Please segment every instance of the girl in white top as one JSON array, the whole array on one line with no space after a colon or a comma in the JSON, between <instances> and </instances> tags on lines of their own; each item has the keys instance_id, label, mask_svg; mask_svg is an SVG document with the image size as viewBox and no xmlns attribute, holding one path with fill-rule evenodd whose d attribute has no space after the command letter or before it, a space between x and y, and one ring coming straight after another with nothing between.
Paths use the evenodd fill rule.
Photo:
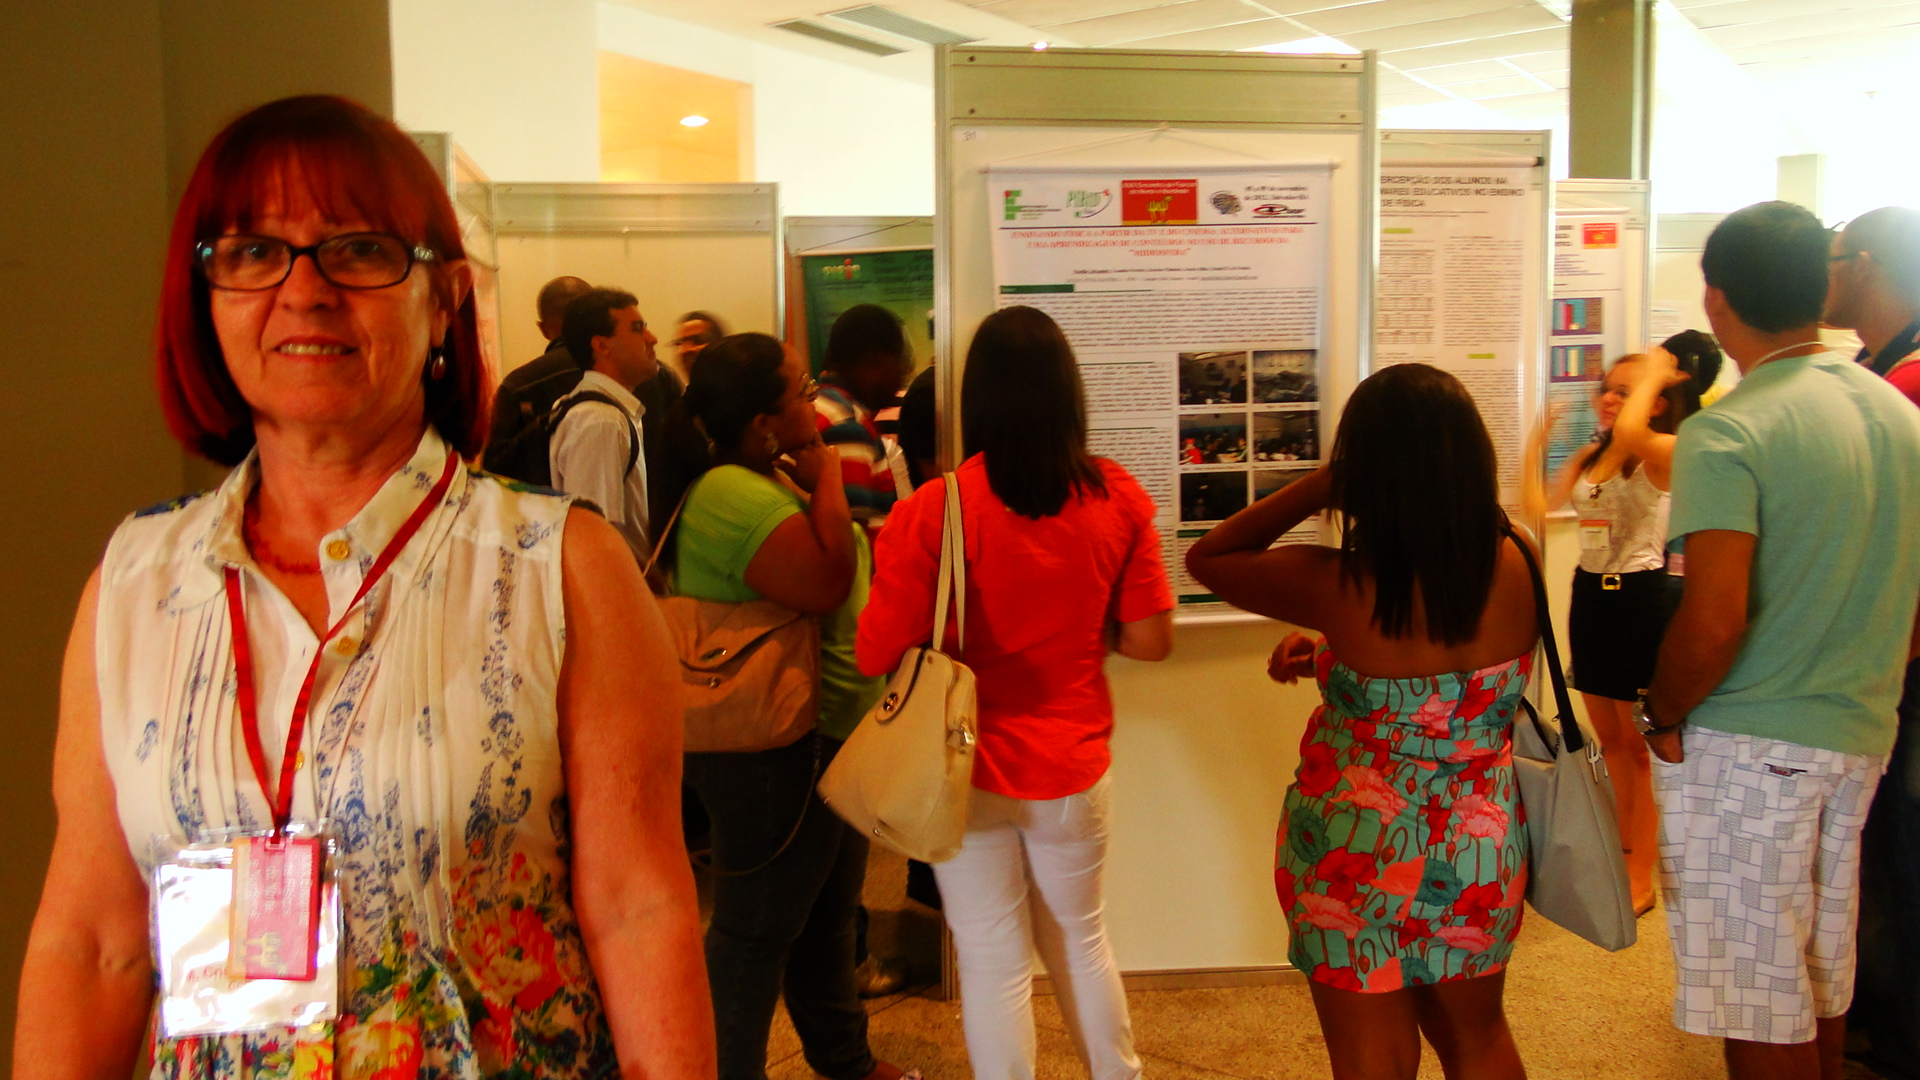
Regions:
<instances>
[{"instance_id":1,"label":"girl in white top","mask_svg":"<svg viewBox=\"0 0 1920 1080\"><path fill-rule=\"evenodd\" d=\"M1528 509L1537 515L1570 504L1577 515L1580 553L1569 616L1572 677L1603 745L1616 792L1616 806L1637 911L1652 907L1658 820L1652 800L1649 754L1632 724L1632 704L1649 684L1662 635L1678 597L1679 558L1670 566L1666 551L1670 477L1677 423L1700 408L1700 390L1712 384L1721 362L1718 348L1707 335L1687 330L1645 354L1631 354L1616 361L1598 390L1596 442L1573 456L1543 489L1537 480L1553 414L1537 430L1528 451Z\"/></svg>"}]
</instances>

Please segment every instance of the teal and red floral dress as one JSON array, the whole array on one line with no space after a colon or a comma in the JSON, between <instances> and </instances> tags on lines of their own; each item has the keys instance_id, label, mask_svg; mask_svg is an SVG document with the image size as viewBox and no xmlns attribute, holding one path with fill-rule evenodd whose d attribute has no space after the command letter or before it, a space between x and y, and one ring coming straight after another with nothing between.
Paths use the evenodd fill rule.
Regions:
<instances>
[{"instance_id":1,"label":"teal and red floral dress","mask_svg":"<svg viewBox=\"0 0 1920 1080\"><path fill-rule=\"evenodd\" d=\"M1322 639L1314 664L1324 701L1309 723L1294 784L1288 789L1277 847L1275 885L1291 931L1290 961L1315 981L1351 991L1382 992L1495 973L1506 965L1521 923L1526 873L1526 833L1512 762L1511 726L1531 668L1532 654L1479 671L1397 679L1366 677L1339 663Z\"/></svg>"}]
</instances>

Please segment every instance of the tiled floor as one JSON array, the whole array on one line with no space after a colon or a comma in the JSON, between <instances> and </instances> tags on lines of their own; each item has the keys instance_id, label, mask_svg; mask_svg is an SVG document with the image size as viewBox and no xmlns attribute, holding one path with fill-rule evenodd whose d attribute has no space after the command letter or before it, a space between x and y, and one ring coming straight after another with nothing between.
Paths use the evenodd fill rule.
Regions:
<instances>
[{"instance_id":1,"label":"tiled floor","mask_svg":"<svg viewBox=\"0 0 1920 1080\"><path fill-rule=\"evenodd\" d=\"M1641 943L1618 954L1607 954L1530 913L1508 977L1509 1016L1531 1076L1546 1078L1633 1078L1639 1080L1716 1080L1725 1075L1716 1042L1678 1033L1668 1021L1672 973L1664 923L1657 913L1640 920ZM1261 1080L1329 1076L1328 1062L1304 985L1229 989L1133 992L1129 995L1137 1046L1150 1077ZM958 1004L933 1000L923 992L872 1001L870 1038L877 1054L904 1067L919 1067L929 1080L964 1080L969 1077ZM1050 996L1034 999L1041 1079L1085 1077ZM812 1080L784 1014L777 1023L770 1049L769 1080ZM1421 1080L1442 1076L1430 1052L1423 1061Z\"/></svg>"}]
</instances>

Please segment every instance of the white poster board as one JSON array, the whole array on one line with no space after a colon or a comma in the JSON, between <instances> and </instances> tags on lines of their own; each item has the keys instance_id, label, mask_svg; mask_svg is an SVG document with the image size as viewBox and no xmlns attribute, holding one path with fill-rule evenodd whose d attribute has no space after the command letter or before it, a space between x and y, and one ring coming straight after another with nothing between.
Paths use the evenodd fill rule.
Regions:
<instances>
[{"instance_id":1,"label":"white poster board","mask_svg":"<svg viewBox=\"0 0 1920 1080\"><path fill-rule=\"evenodd\" d=\"M1315 392L1328 417L1335 417L1370 354L1376 186L1373 71L1370 58L1061 49L940 49L935 62L938 115L937 309L944 334L938 365L944 465L958 463L961 364L979 321L1002 305L993 244L1005 212L1004 197L989 199L988 174L1020 167L1131 179L1208 176L1289 174L1302 162L1328 163L1325 285ZM1319 695L1313 687L1275 685L1265 677L1266 655L1289 628L1244 614L1198 615L1184 613L1172 657L1156 665L1113 658L1107 667L1115 705L1109 856L1105 868L1107 921L1119 964L1135 986L1215 985L1276 979L1286 968L1287 932L1273 889L1271 855L1284 791L1297 761L1299 738ZM1160 382L1161 401L1178 392L1178 368Z\"/></svg>"},{"instance_id":2,"label":"white poster board","mask_svg":"<svg viewBox=\"0 0 1920 1080\"><path fill-rule=\"evenodd\" d=\"M1028 305L1051 315L1074 345L1087 395L1090 451L1127 467L1156 503L1166 565L1178 568L1196 535L1317 467L1322 449L1318 362L1324 342L1330 161L1263 166L1089 168L1006 165L987 173L987 199L1002 208L992 236L998 307ZM1231 611L1183 572L1176 574L1176 597L1183 613ZM1320 535L1316 518L1288 534L1287 541L1312 543Z\"/></svg>"},{"instance_id":3,"label":"white poster board","mask_svg":"<svg viewBox=\"0 0 1920 1080\"><path fill-rule=\"evenodd\" d=\"M1612 361L1647 345L1649 244L1646 182L1633 181L1569 180L1557 185L1553 243L1553 302L1549 320L1549 337L1547 406L1558 416L1545 464L1550 475L1591 440L1595 430L1595 396Z\"/></svg>"},{"instance_id":4,"label":"white poster board","mask_svg":"<svg viewBox=\"0 0 1920 1080\"><path fill-rule=\"evenodd\" d=\"M1544 162L1551 160L1549 132L1457 132L1391 131L1382 133L1380 274L1376 300L1375 365L1422 362L1455 374L1474 397L1496 446L1503 501L1511 512L1518 511L1524 442L1537 411L1545 317L1547 178Z\"/></svg>"}]
</instances>

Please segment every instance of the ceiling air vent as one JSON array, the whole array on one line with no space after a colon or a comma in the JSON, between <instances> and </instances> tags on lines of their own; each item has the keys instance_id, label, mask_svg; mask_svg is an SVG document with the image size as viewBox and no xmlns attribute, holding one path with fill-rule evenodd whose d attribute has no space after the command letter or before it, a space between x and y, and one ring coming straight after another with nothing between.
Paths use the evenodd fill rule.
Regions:
<instances>
[{"instance_id":1,"label":"ceiling air vent","mask_svg":"<svg viewBox=\"0 0 1920 1080\"><path fill-rule=\"evenodd\" d=\"M878 56L888 56L903 53L904 49L840 31L833 28L805 20L797 19L773 23L772 27Z\"/></svg>"},{"instance_id":2,"label":"ceiling air vent","mask_svg":"<svg viewBox=\"0 0 1920 1080\"><path fill-rule=\"evenodd\" d=\"M931 45L955 45L978 41L983 39L943 28L877 5L867 5L828 13L833 17Z\"/></svg>"}]
</instances>

